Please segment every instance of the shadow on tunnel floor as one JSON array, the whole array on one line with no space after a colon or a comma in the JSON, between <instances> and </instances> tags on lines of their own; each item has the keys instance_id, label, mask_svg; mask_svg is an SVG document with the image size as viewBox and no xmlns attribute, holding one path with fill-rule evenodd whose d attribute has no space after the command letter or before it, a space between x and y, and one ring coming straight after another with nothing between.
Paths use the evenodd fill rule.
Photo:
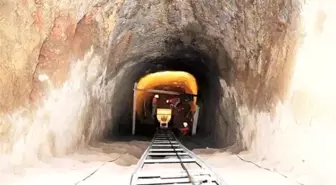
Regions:
<instances>
[{"instance_id":1,"label":"shadow on tunnel floor","mask_svg":"<svg viewBox=\"0 0 336 185\"><path fill-rule=\"evenodd\" d=\"M136 131L136 135L132 135L131 132L131 125L119 125L121 126L119 132L119 134L112 137L108 138L108 140L119 141L129 142L134 141L140 141L151 142L156 131L156 129L155 125L149 124L137 124ZM179 134L175 132L175 134L180 142L187 148L195 153L210 154L220 150L220 151L224 149L222 148L218 148L216 145L214 140L210 136L206 136L198 134L197 134L193 136L179 136Z\"/></svg>"},{"instance_id":2,"label":"shadow on tunnel floor","mask_svg":"<svg viewBox=\"0 0 336 185\"><path fill-rule=\"evenodd\" d=\"M196 154L207 155L211 155L220 152L226 151L226 149L217 147L215 143L211 138L212 137L206 137L197 135L195 136L186 136L180 137L178 138L183 145L191 151Z\"/></svg>"},{"instance_id":3,"label":"shadow on tunnel floor","mask_svg":"<svg viewBox=\"0 0 336 185\"><path fill-rule=\"evenodd\" d=\"M146 124L137 124L137 126L135 132L137 134L133 135L132 134L132 130L131 125L125 124L120 124L118 134L110 134L108 138L106 138L107 140L120 141L146 141L150 142L152 139L156 131L156 129L154 125Z\"/></svg>"},{"instance_id":4,"label":"shadow on tunnel floor","mask_svg":"<svg viewBox=\"0 0 336 185\"><path fill-rule=\"evenodd\" d=\"M121 141L125 142L136 141L145 141L150 142L152 139L152 137L145 136L141 135L122 135L118 136L115 136L107 138L106 140L111 141Z\"/></svg>"},{"instance_id":5,"label":"shadow on tunnel floor","mask_svg":"<svg viewBox=\"0 0 336 185\"><path fill-rule=\"evenodd\" d=\"M182 144L190 150L198 149L215 148L217 148L216 147L213 141L212 142L210 138L204 138L206 137L195 135L197 136L184 136L178 137L178 138Z\"/></svg>"}]
</instances>

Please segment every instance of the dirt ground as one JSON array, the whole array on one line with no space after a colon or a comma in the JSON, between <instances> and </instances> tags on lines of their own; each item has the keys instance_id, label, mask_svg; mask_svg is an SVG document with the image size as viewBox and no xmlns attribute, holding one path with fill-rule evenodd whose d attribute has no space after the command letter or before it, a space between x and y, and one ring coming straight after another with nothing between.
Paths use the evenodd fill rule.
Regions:
<instances>
[{"instance_id":1,"label":"dirt ground","mask_svg":"<svg viewBox=\"0 0 336 185\"><path fill-rule=\"evenodd\" d=\"M124 141L119 141L98 143L93 146L82 149L75 153L67 156L56 158L52 158L42 161L38 164L31 166L2 166L0 173L1 185L25 185L32 184L36 185L41 184L83 185L104 184L109 183L123 185L129 184L131 176L136 166L138 160L149 144L149 141L129 140L125 139ZM207 148L206 146L202 146L184 141L186 146L192 147L193 151L211 166L216 173L229 185L248 185L252 184L267 185L293 185L298 184L292 180L285 178L277 173L268 171L258 167L251 163L245 162L236 156L217 149ZM154 170L168 170L162 167L163 168Z\"/></svg>"}]
</instances>

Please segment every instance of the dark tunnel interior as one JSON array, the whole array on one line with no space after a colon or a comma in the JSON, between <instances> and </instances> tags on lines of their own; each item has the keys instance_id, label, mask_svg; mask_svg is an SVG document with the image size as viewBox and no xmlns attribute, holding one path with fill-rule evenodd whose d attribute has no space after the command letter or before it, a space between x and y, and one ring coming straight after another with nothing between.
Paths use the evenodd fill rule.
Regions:
<instances>
[{"instance_id":1,"label":"dark tunnel interior","mask_svg":"<svg viewBox=\"0 0 336 185\"><path fill-rule=\"evenodd\" d=\"M197 131L196 135L203 136L208 136L212 134L216 128L217 115L216 111L218 110L221 92L221 88L219 80L220 78L219 71L215 61L209 56L191 47L181 49L169 54L149 60L139 61L135 64L127 68L121 77L117 78L113 100L113 105L119 105L112 107L113 120L112 121L113 126L111 128L109 136L118 136L131 135L132 126L133 96L133 89L134 83L144 76L151 73L163 71L184 71L193 75L196 79L198 87L198 94L197 103L200 108ZM139 124L137 124L137 128L139 128Z\"/></svg>"}]
</instances>

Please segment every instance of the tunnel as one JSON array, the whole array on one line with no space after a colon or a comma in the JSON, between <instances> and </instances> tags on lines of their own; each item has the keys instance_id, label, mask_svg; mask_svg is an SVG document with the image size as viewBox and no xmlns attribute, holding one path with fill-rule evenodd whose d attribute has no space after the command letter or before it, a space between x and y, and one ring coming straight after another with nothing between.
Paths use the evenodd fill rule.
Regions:
<instances>
[{"instance_id":1,"label":"tunnel","mask_svg":"<svg viewBox=\"0 0 336 185\"><path fill-rule=\"evenodd\" d=\"M133 84L139 81L141 77L145 76L147 74L163 71L182 71L187 72L194 76L197 82L199 91L197 95L198 101L203 106L200 113L198 133L202 135L211 135L216 127L216 109L218 108L221 91L219 79L219 70L217 65L212 58L194 48L190 47L188 48L182 48L174 53L147 61L139 61L135 64L128 67L124 74L117 83L114 97L113 98L114 104L119 106L112 111L116 111L112 114L120 115L115 119L113 124L118 124L118 126L113 128L119 129L112 132L122 134L131 134L131 129L133 105Z\"/></svg>"},{"instance_id":2,"label":"tunnel","mask_svg":"<svg viewBox=\"0 0 336 185\"><path fill-rule=\"evenodd\" d=\"M179 72L192 75L198 85L194 103L199 109L196 134L179 138L184 145L204 157L220 169L226 170L222 166L233 164L226 173L234 173L235 169L241 169L231 177L239 177L246 168L231 162L242 156L256 164L256 166L290 174L295 172L302 176L296 178L302 184L309 184L311 178L319 182L333 172L335 150L333 146L335 127L336 91L333 87L335 60L333 46L336 41L334 23L336 19L334 11L335 3L330 0L303 1L297 0L255 1L200 0L196 1L168 0L109 0L79 0L56 2L23 0L17 1L4 0L0 4L0 174L12 170L14 166L33 166L42 161L55 160L62 157L67 160L81 152L84 159L75 159L82 162L113 161L116 155L124 156L115 160L118 165L132 169L145 150L155 131L155 124L144 124L141 110L135 109L136 135L131 134L134 115L134 85L149 75L166 72ZM173 89L178 87L170 84L155 87L161 90L168 86ZM151 94L142 104L150 104ZM179 89L182 94L187 90Z\"/></svg>"},{"instance_id":3,"label":"tunnel","mask_svg":"<svg viewBox=\"0 0 336 185\"><path fill-rule=\"evenodd\" d=\"M73 117L79 129L72 128L74 132L66 130L67 126L60 128L52 138L60 134L62 130L76 135L69 146L75 146L83 140L87 143L132 133L133 93L134 84L147 74L163 71L184 71L194 76L198 84L197 102L201 105L198 122L197 135L209 138L212 142L211 146L224 147L235 146L239 151L251 148L254 143L257 127L250 123L249 116L261 112L273 113L277 103L283 101L288 95L288 88L294 63L293 58L299 37L297 32L298 13L297 4L284 4L278 1L276 6L266 5L276 13L270 15L265 11L259 13L272 18L263 20L254 20L264 26L253 27L253 16L247 25L241 23L245 21L242 8L234 3L217 9L210 3L185 2L181 4L174 1L153 2L149 1L141 5L136 1L126 1L122 3L112 1L106 4L107 10L99 9L106 6L99 3L88 13L79 18L65 13L55 17L54 24L49 33L36 49L35 66L31 66L31 72L27 82L21 81L16 84L26 84L27 90L12 89L15 94L22 94L21 98L13 98L11 103L4 106L9 110L22 102L26 102L24 106L33 117L40 117L40 107L52 106L51 103L46 106L50 99L60 103L67 98L82 98L83 104L77 99L69 113L79 109L81 113L74 113L64 117ZM41 28L40 13L35 13L35 29ZM252 5L248 11L253 12L253 7L261 7L261 4ZM286 16L284 20L279 20L277 15ZM75 86L78 91L65 89ZM51 125L57 124L50 117ZM225 7L236 7L227 11ZM167 12L156 12L164 8ZM48 98L56 95L62 98ZM61 121L66 126L68 121ZM286 13L285 8L292 10ZM49 127L54 130L59 127ZM278 20L275 24L273 18ZM111 21L101 18L109 18ZM61 97L58 93L63 93Z\"/></svg>"}]
</instances>

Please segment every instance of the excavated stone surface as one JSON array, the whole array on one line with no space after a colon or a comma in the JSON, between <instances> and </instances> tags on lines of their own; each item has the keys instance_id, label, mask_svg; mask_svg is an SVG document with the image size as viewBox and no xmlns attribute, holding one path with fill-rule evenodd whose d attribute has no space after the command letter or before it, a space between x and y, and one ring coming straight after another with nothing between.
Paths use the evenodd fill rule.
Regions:
<instances>
[{"instance_id":1,"label":"excavated stone surface","mask_svg":"<svg viewBox=\"0 0 336 185\"><path fill-rule=\"evenodd\" d=\"M239 136L241 124L238 106L247 106L249 111L261 111L272 112L277 103L285 99L288 91L287 86L291 77L296 45L299 38L299 18L300 6L299 2L278 1L269 3L258 1L241 2L227 1L147 1L126 1L119 14L119 20L113 33L110 63L118 64L112 69L116 70L125 63L153 60L157 57L171 55L175 52L186 47L190 47L208 54L215 62L212 67L218 66L221 78L225 81L224 91L230 88L236 91L227 97L224 92L223 99L232 103L224 103L218 114L218 128L215 134L218 140L232 142L222 142L230 145L244 137L250 139L254 136ZM241 142L240 147L251 146Z\"/></svg>"},{"instance_id":2,"label":"excavated stone surface","mask_svg":"<svg viewBox=\"0 0 336 185\"><path fill-rule=\"evenodd\" d=\"M158 55L163 55L179 46L165 45L165 42L177 41L187 46L191 46L206 52L215 60L221 71L221 75L230 86L235 86L240 95L240 100L254 109L268 109L270 104L275 103L279 98L283 99L285 94L285 85L290 77L296 44L298 20L299 4L280 1L269 3L254 1L247 2L207 1L141 1L127 1L120 14L120 20L117 24L117 28L112 34L122 36L117 42L117 53L124 49L122 57L124 61L137 56ZM114 53L113 58L118 56Z\"/></svg>"},{"instance_id":3,"label":"excavated stone surface","mask_svg":"<svg viewBox=\"0 0 336 185\"><path fill-rule=\"evenodd\" d=\"M270 1L254 0L247 1L209 0L140 0L95 0L91 1L57 0L23 0L19 1L1 0L0 6L0 115L9 114L22 106L38 105L50 85L38 80L39 74L48 74L54 88L61 87L69 78L69 65L75 61L80 62L91 47L95 55L102 56L103 63L107 66L107 81L112 81L115 74L121 71L125 65L171 55L180 50L189 47L206 53L215 63L208 64L213 68L219 67L222 88L221 103L217 110L218 116L214 136L224 146L233 146L231 151L238 152L245 149L255 152L262 160L270 156L284 160L290 158L294 161L315 161L314 156L301 157L305 153L311 153L313 147L301 146L303 139L294 143L302 147L297 151L292 147L287 153L288 158L281 158L282 152L276 151L276 147L285 149L297 135L308 140L309 136L295 126L295 122L308 123L306 115L316 114L317 110L304 110L304 104L311 98L309 93L305 92L294 94L288 101L296 48L301 38L299 14L301 10L300 0L289 1L285 0ZM315 34L323 32L322 26L325 15L321 12L317 20ZM100 116L95 100L89 104L93 115ZM0 136L5 136L10 125L2 124L0 128ZM96 120L90 120L91 125L87 126L85 135L95 129ZM327 97L323 105L318 105L314 99L316 107L332 106ZM111 104L103 108L112 108ZM277 144L272 148L271 143Z\"/></svg>"},{"instance_id":4,"label":"excavated stone surface","mask_svg":"<svg viewBox=\"0 0 336 185\"><path fill-rule=\"evenodd\" d=\"M246 105L250 110L261 111L270 111L278 101L284 99L286 92L286 84L290 78L297 37L299 2L278 1L270 3L258 1L241 2L217 1L158 1L154 0L140 1L125 0L127 1L95 1L85 2L63 1L58 3L51 1L23 1L17 4L8 1L4 3L8 8L3 13L1 21L3 33L1 50L3 54L1 66L5 79L12 79L1 82L0 87L7 90L1 91L1 112L5 113L11 111L20 106L27 105L29 97L33 105L43 96L50 84L38 80L39 74L48 74L53 87L60 87L67 78L70 62L83 56L91 45L95 46L95 52L103 54L109 52L109 74L118 71L125 63L138 62L172 54L182 48L191 47L206 54L217 63L211 65L219 68L221 77L229 87L235 89L236 93L230 97L222 97L228 101L234 101L231 105L223 104L222 110L238 111L237 106ZM239 114L229 117L224 113L225 117L219 118L218 127L224 127L227 133L230 127L238 132L239 128ZM237 137L228 136L233 142ZM11 10L18 13L11 16ZM218 138L225 136L218 132Z\"/></svg>"},{"instance_id":5,"label":"excavated stone surface","mask_svg":"<svg viewBox=\"0 0 336 185\"><path fill-rule=\"evenodd\" d=\"M50 86L54 88L60 87L68 77L70 62L81 58L93 44L96 54L108 57L108 73L118 72L124 64L153 59L157 57L170 55L182 48L190 47L205 53L216 63L209 65L213 68L219 67L220 77L224 80L223 103L220 108L216 132L216 138L227 145L233 144L237 141L243 142L238 146L245 148L251 145L240 140L253 140L254 136L248 131L247 136L241 135L241 114L238 110L238 106L247 106L249 111L270 111L278 101L284 99L286 92L286 85L290 79L292 64L298 36L298 23L299 3L282 0L274 2L250 1L192 1L172 0L158 1L154 0L140 1L127 0L123 1L102 1L97 0L88 2L82 1L22 1L15 3L8 1L3 1L4 10L1 14L1 73L3 77L0 84L1 92L1 113L7 113L27 104L34 105L38 102ZM41 73L49 76L51 83L40 82L38 77Z\"/></svg>"},{"instance_id":6,"label":"excavated stone surface","mask_svg":"<svg viewBox=\"0 0 336 185\"><path fill-rule=\"evenodd\" d=\"M0 72L2 75L0 83L0 112L5 113L10 112L21 106L27 106L29 99L35 100L40 99L47 85L40 83L37 78L39 74L47 74L50 78L54 86L58 87L66 80L70 61L80 58L88 50L91 45L95 45L103 48L108 46L108 38L109 34L114 27L115 15L124 1L105 1L101 0L89 1L54 1L50 0L40 1L24 0L15 2L8 0L1 1L0 26L1 49Z\"/></svg>"},{"instance_id":7,"label":"excavated stone surface","mask_svg":"<svg viewBox=\"0 0 336 185\"><path fill-rule=\"evenodd\" d=\"M92 43L105 49L107 48L108 34L112 34L110 58L111 67L142 57L152 57L169 54L180 47L173 45L177 42L184 46L191 46L207 53L216 61L220 69L221 75L228 85L235 87L239 95L238 100L242 104L246 104L250 108L267 110L279 99L283 99L286 90L285 85L290 77L293 57L297 35L296 31L299 7L298 3L283 1L268 3L258 1L242 2L216 1L212 2L204 1L131 1L122 2L92 1L88 3L84 2L63 1L59 3L51 1L22 1L16 4L9 1L2 2L8 8L1 14L2 44L1 48L2 54L1 70L5 80L1 80L1 89L7 89L1 92L1 112L7 112L27 103L28 97L34 100L43 95L43 85L37 79L38 74L47 74L57 88L67 77L70 60L80 58ZM118 20L115 29L111 28L113 20ZM124 2L124 6L119 13L119 6Z\"/></svg>"}]
</instances>

